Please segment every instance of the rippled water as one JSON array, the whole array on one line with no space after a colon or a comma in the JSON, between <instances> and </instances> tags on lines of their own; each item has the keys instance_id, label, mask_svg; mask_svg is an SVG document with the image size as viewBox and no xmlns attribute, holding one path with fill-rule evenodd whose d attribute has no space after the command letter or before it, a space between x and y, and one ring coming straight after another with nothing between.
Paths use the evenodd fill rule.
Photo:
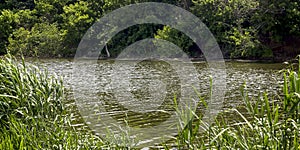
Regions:
<instances>
[{"instance_id":1,"label":"rippled water","mask_svg":"<svg viewBox=\"0 0 300 150\"><path fill-rule=\"evenodd\" d=\"M198 86L197 90L202 96L207 97L209 93L209 69L205 62L193 62L192 65L196 68L197 73L190 73L184 63L176 65L177 69L165 62L161 61L143 61L134 65L129 61L123 61L116 66L112 60L102 60L95 64L82 64L81 69L76 71L77 76L76 80L72 79L73 68L73 61L65 59L46 59L37 61L29 61L42 67L46 67L50 72L55 72L64 79L66 88L71 90L75 85L86 86L90 88L78 88L80 101L76 101L81 111L81 114L91 128L98 128L103 131L107 127L99 122L108 122L105 119L109 118L120 124L125 124L135 128L146 128L158 126L165 126L171 123L163 124L172 115L174 111L172 106L174 102L173 100L174 94L179 99L184 96L189 95L191 99L197 100L197 96L191 87L185 91L180 90L184 87L190 87L192 82L184 81L179 77L182 76L178 72L178 67L183 72L187 73L190 80L200 82L192 86ZM278 72L285 67L281 64L265 63L252 63L226 62L226 69L227 76L226 81L226 89L225 100L221 109L236 107L242 104L240 93L240 88L245 82L250 96L256 97L261 93L265 92L275 95L281 90L280 84L282 81L282 77ZM79 121L73 126L82 127L86 125ZM176 126L169 130L176 135L177 131ZM89 78L86 77L91 71L95 73ZM74 118L79 120L81 117L78 113ZM154 137L154 135L148 135Z\"/></svg>"}]
</instances>

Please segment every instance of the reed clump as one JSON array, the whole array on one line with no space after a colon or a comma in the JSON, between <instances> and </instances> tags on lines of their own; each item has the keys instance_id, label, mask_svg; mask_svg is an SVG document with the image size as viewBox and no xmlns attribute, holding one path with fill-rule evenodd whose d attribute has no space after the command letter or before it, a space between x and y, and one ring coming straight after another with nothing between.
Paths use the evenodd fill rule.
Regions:
<instances>
[{"instance_id":1,"label":"reed clump","mask_svg":"<svg viewBox=\"0 0 300 150\"><path fill-rule=\"evenodd\" d=\"M62 80L52 75L49 75L47 71L42 71L33 65L25 64L24 60L20 62L15 59L11 56L7 56L0 59L0 149L6 150L7 149L17 149L21 150L26 149L89 149L95 147L101 147L103 145L100 139L88 133L79 133L70 125L71 115L64 102L65 101L64 90Z\"/></svg>"},{"instance_id":2,"label":"reed clump","mask_svg":"<svg viewBox=\"0 0 300 150\"><path fill-rule=\"evenodd\" d=\"M273 96L272 97L266 93L261 94L260 98L252 98L248 96L247 91L244 90L246 85L241 86L241 93L244 103L243 107L248 111L242 114L238 109L230 109L225 111L236 115L239 121L235 122L229 122L224 118L222 114L219 115L212 126L209 126L201 121L202 117L195 112L197 111L190 110L193 115L192 119L200 118L193 122L194 126L190 125L192 123L182 121L186 126L180 129L179 135L177 139L177 147L180 149L284 149L282 150L291 149L300 149L300 68L297 72L292 69L286 69L281 71L284 82L282 86L283 87L281 95ZM197 131L200 128L207 130L203 133L195 134L195 128ZM204 104L207 102L203 102L203 98L199 97ZM299 59L299 69L300 67L300 57Z\"/></svg>"}]
</instances>

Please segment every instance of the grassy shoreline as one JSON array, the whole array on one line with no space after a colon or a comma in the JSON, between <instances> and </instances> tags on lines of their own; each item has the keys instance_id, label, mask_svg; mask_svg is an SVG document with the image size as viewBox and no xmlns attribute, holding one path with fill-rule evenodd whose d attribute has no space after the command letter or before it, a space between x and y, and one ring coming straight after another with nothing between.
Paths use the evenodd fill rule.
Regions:
<instances>
[{"instance_id":1,"label":"grassy shoreline","mask_svg":"<svg viewBox=\"0 0 300 150\"><path fill-rule=\"evenodd\" d=\"M7 149L74 149L83 148L88 149L94 145L97 143L88 141L95 138L92 134L83 133L79 133L71 126L70 121L71 114L68 113L68 108L65 104L65 94L62 80L57 77L49 75L47 71L40 71L36 66L26 65L24 61L20 64L12 57L9 56L0 61L0 119L0 149L6 150Z\"/></svg>"}]
</instances>

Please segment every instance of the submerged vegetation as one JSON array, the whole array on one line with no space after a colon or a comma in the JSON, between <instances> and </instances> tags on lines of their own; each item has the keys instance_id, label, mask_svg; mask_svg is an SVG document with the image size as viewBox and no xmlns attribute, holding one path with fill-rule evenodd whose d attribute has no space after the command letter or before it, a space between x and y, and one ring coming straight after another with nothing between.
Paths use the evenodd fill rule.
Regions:
<instances>
[{"instance_id":1,"label":"submerged vegetation","mask_svg":"<svg viewBox=\"0 0 300 150\"><path fill-rule=\"evenodd\" d=\"M67 102L62 81L56 77L48 74L46 70L42 71L35 67L15 60L9 56L0 59L0 133L0 149L99 149L103 148L126 149L120 145L116 145L106 142L89 131L79 131L73 128L71 124L71 119L72 113ZM234 122L226 120L219 115L211 126L201 121L201 115L191 109L188 116L192 116L192 121L187 121L184 115L179 109L175 109L178 115L181 126L179 128L178 135L172 145L166 144L161 145L166 149L170 149L173 147L180 149L300 149L300 79L299 75L300 71L295 71L291 69L282 70L284 81L282 95L270 97L266 92L258 98L253 98L249 97L244 89L245 85L242 86L241 91L247 113L242 113L237 109L226 110L235 114L239 119ZM199 133L199 128L205 128L205 132ZM203 106L206 106L204 99L200 98Z\"/></svg>"}]
</instances>

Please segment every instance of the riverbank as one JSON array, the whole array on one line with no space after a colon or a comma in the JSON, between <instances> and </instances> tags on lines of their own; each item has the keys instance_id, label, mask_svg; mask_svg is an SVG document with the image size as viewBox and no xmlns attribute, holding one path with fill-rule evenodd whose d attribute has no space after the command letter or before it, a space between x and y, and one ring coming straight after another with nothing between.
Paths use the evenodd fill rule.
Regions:
<instances>
[{"instance_id":1,"label":"riverbank","mask_svg":"<svg viewBox=\"0 0 300 150\"><path fill-rule=\"evenodd\" d=\"M226 62L235 62L254 63L276 63L293 62L297 62L297 60L296 56L294 57L288 56L290 57L284 57L268 58L256 59L238 58L221 58L218 60L223 60ZM117 59L118 58L116 57L109 57L111 58L103 57L82 57L76 59L89 60L109 60L113 61ZM71 57L26 57L26 59L32 59L30 60L39 59L64 59L73 60L76 58L73 56ZM193 57L188 59L193 62L201 61L205 61L207 60L203 57L199 57L197 58ZM166 60L171 60L177 61L175 60L179 60L182 58L169 58ZM128 61L135 60L137 59L118 59L119 60L123 60ZM0 58L4 58L6 56L4 55L0 55ZM154 60L158 60L160 59L156 59ZM161 60L163 60L162 58Z\"/></svg>"}]
</instances>

